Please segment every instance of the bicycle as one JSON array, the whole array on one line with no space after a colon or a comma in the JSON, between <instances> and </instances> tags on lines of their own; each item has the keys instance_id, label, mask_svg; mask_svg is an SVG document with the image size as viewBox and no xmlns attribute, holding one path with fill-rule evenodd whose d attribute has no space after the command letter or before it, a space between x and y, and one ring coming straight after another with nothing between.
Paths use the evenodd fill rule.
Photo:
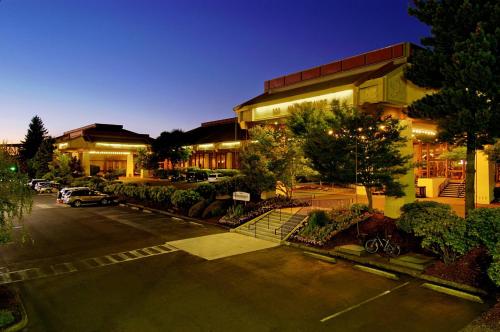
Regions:
<instances>
[{"instance_id":1,"label":"bicycle","mask_svg":"<svg viewBox=\"0 0 500 332\"><path fill-rule=\"evenodd\" d=\"M372 254L378 252L381 247L385 253L392 257L396 257L400 255L401 250L400 246L390 241L391 235L387 239L383 238L380 238L378 234L375 238L366 241L364 247L367 252Z\"/></svg>"}]
</instances>

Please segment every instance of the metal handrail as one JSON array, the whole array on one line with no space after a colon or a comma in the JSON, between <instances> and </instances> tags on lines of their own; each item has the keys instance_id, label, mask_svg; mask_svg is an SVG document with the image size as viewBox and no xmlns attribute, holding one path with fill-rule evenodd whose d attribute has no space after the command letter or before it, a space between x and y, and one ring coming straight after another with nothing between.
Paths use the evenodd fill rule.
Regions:
<instances>
[{"instance_id":1,"label":"metal handrail","mask_svg":"<svg viewBox=\"0 0 500 332\"><path fill-rule=\"evenodd\" d=\"M440 184L438 189L439 191L439 195L441 195L443 191L444 191L446 187L449 183L450 182L448 178L446 178L444 182Z\"/></svg>"},{"instance_id":2,"label":"metal handrail","mask_svg":"<svg viewBox=\"0 0 500 332\"><path fill-rule=\"evenodd\" d=\"M459 198L461 194L464 193L466 188L465 187L465 183L466 179L463 179L460 184L461 188L458 193Z\"/></svg>"},{"instance_id":3,"label":"metal handrail","mask_svg":"<svg viewBox=\"0 0 500 332\"><path fill-rule=\"evenodd\" d=\"M290 220L291 220L300 213L303 209L308 208L310 207L308 206L306 207L301 207L295 214L291 214L291 217L284 223L279 226L280 227L275 228L274 233L276 235L278 235L278 229L280 232L280 238L283 239L283 230L284 226L286 226ZM280 223L281 221L281 215L280 217Z\"/></svg>"}]
</instances>

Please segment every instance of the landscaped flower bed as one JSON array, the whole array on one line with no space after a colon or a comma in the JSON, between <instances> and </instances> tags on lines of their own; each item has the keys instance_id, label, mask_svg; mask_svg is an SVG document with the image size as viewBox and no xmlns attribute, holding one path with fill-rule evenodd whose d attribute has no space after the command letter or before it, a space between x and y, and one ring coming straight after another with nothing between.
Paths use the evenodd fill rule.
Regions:
<instances>
[{"instance_id":1,"label":"landscaped flower bed","mask_svg":"<svg viewBox=\"0 0 500 332\"><path fill-rule=\"evenodd\" d=\"M227 214L220 219L219 223L232 227L236 227L261 215L272 210L282 208L302 207L308 205L308 203L291 199L288 199L284 197L277 197L255 203L248 203L246 206L238 205L240 207L233 207L229 209Z\"/></svg>"},{"instance_id":2,"label":"landscaped flower bed","mask_svg":"<svg viewBox=\"0 0 500 332\"><path fill-rule=\"evenodd\" d=\"M333 209L329 211L319 210L315 210L310 213L308 221L291 237L295 241L305 243L310 245L323 247L336 236L354 225L362 222L373 216L374 212L369 210L367 206L358 204L356 204L347 209Z\"/></svg>"}]
</instances>

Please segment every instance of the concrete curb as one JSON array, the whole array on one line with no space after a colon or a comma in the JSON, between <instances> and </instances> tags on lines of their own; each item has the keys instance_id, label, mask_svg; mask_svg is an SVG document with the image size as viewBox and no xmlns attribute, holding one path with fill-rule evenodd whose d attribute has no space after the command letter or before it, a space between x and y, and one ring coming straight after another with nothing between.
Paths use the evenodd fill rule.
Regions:
<instances>
[{"instance_id":1,"label":"concrete curb","mask_svg":"<svg viewBox=\"0 0 500 332\"><path fill-rule=\"evenodd\" d=\"M428 283L425 283L420 286L437 292L438 292L457 297L471 301L480 303L484 303L484 302L480 297L476 295L472 295L468 293L445 287L432 284Z\"/></svg>"},{"instance_id":2,"label":"concrete curb","mask_svg":"<svg viewBox=\"0 0 500 332\"><path fill-rule=\"evenodd\" d=\"M301 249L301 250L310 251L320 254L341 258L358 263L375 267L381 268L385 270L404 274L412 276L412 277L449 287L466 292L485 296L489 294L485 291L471 286L450 281L427 275L424 274L418 271L387 263L374 261L369 259L369 256L364 256L360 257L341 253L334 250L328 250L311 247L300 244L289 242L285 242L282 244L289 246Z\"/></svg>"},{"instance_id":3,"label":"concrete curb","mask_svg":"<svg viewBox=\"0 0 500 332\"><path fill-rule=\"evenodd\" d=\"M3 332L12 332L19 331L23 329L27 326L28 322L28 317L23 303L20 298L19 294L17 290L15 290L16 295L15 296L16 300L18 303L20 309L21 315L21 320L13 325L1 330Z\"/></svg>"},{"instance_id":4,"label":"concrete curb","mask_svg":"<svg viewBox=\"0 0 500 332\"><path fill-rule=\"evenodd\" d=\"M395 274L365 266L361 265L354 265L353 267L358 270L369 273L373 274L390 279L395 280L399 280L399 277Z\"/></svg>"},{"instance_id":5,"label":"concrete curb","mask_svg":"<svg viewBox=\"0 0 500 332\"><path fill-rule=\"evenodd\" d=\"M330 263L336 263L336 259L332 257L319 254L311 252L305 251L303 253L308 256L324 261Z\"/></svg>"},{"instance_id":6,"label":"concrete curb","mask_svg":"<svg viewBox=\"0 0 500 332\"><path fill-rule=\"evenodd\" d=\"M130 203L120 203L119 206L124 207L132 208L132 209L141 211L145 213L153 213L162 214L170 217L173 219L182 221L187 222L192 222L210 225L220 227L227 230L230 229L229 227L222 225L205 222L204 220L199 219L181 215L179 215L162 210L146 207L142 205Z\"/></svg>"}]
</instances>

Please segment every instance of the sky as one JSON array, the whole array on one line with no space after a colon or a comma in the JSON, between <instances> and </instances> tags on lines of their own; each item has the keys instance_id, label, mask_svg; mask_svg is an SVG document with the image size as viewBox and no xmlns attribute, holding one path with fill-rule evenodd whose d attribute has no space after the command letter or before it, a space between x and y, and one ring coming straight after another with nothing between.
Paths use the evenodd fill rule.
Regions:
<instances>
[{"instance_id":1,"label":"sky","mask_svg":"<svg viewBox=\"0 0 500 332\"><path fill-rule=\"evenodd\" d=\"M284 0L45 0L0 0L0 140L15 143L23 139L31 118L36 114L41 117L50 135L57 136L68 130L94 123L122 124L127 129L156 137L163 131L178 128L189 130L203 122L234 116L233 107L262 93L265 80L400 42L407 41L416 43L430 31L427 27L406 13L411 0L306 0L300 1Z\"/></svg>"}]
</instances>

